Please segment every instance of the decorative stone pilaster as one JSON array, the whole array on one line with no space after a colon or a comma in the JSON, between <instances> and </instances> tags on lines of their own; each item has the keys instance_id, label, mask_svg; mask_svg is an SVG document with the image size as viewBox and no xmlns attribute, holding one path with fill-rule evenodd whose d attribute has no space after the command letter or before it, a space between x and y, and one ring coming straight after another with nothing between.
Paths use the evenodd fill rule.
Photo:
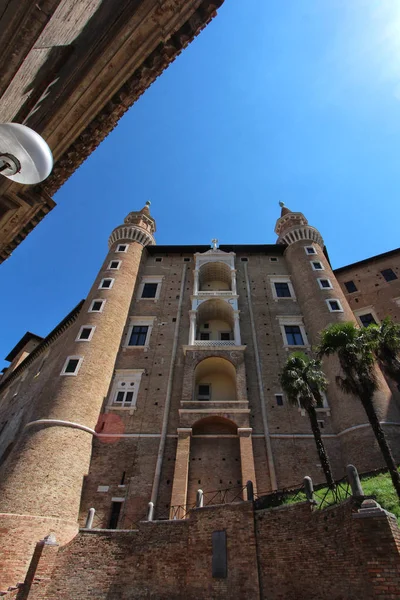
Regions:
<instances>
[{"instance_id":1,"label":"decorative stone pilaster","mask_svg":"<svg viewBox=\"0 0 400 600\"><path fill-rule=\"evenodd\" d=\"M193 346L194 344L195 339L196 335L196 311L192 310L189 313L190 318L189 339L189 346Z\"/></svg>"},{"instance_id":2,"label":"decorative stone pilaster","mask_svg":"<svg viewBox=\"0 0 400 600\"><path fill-rule=\"evenodd\" d=\"M244 487L248 481L252 481L254 492L256 492L256 480L253 451L252 440L252 428L238 428L238 433L240 445L241 470L242 474L242 482ZM244 499L247 500L246 490L244 490Z\"/></svg>"},{"instance_id":3,"label":"decorative stone pilaster","mask_svg":"<svg viewBox=\"0 0 400 600\"><path fill-rule=\"evenodd\" d=\"M184 518L186 511L188 480L190 445L190 441L192 430L191 428L177 428L178 440L176 454L176 458L173 483L171 501L171 508L170 519L179 519Z\"/></svg>"},{"instance_id":4,"label":"decorative stone pilaster","mask_svg":"<svg viewBox=\"0 0 400 600\"><path fill-rule=\"evenodd\" d=\"M237 295L237 287L236 274L236 270L234 269L233 268L231 272L232 280L231 288L233 296L234 295Z\"/></svg>"}]
</instances>

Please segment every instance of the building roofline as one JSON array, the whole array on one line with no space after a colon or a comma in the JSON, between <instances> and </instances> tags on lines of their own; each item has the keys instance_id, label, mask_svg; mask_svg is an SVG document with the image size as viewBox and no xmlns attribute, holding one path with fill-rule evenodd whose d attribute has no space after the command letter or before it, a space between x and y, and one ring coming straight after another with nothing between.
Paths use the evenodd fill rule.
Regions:
<instances>
[{"instance_id":1,"label":"building roofline","mask_svg":"<svg viewBox=\"0 0 400 600\"><path fill-rule=\"evenodd\" d=\"M277 254L282 255L287 245L279 244L246 244L234 245L224 244L219 246L219 249L224 252L247 253L247 252L269 254ZM150 255L159 254L175 254L179 253L184 254L188 254L203 253L211 249L210 245L154 245L149 246L145 246Z\"/></svg>"},{"instance_id":2,"label":"building roofline","mask_svg":"<svg viewBox=\"0 0 400 600\"><path fill-rule=\"evenodd\" d=\"M336 274L344 272L349 269L350 269L367 264L372 261L379 260L393 256L400 253L400 248L388 251L350 264L333 270L334 273Z\"/></svg>"},{"instance_id":3,"label":"building roofline","mask_svg":"<svg viewBox=\"0 0 400 600\"><path fill-rule=\"evenodd\" d=\"M41 341L43 340L43 337L27 331L5 358L5 361L12 362L14 359L22 349L31 339L35 339Z\"/></svg>"}]
</instances>

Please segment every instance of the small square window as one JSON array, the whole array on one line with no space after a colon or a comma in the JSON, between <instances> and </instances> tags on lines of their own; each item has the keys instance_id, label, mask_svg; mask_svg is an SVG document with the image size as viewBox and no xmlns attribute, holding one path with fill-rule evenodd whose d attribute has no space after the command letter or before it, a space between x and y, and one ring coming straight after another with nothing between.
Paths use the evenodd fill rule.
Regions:
<instances>
[{"instance_id":1,"label":"small square window","mask_svg":"<svg viewBox=\"0 0 400 600\"><path fill-rule=\"evenodd\" d=\"M102 312L106 301L104 300L93 300L88 312Z\"/></svg>"},{"instance_id":2,"label":"small square window","mask_svg":"<svg viewBox=\"0 0 400 600\"><path fill-rule=\"evenodd\" d=\"M90 341L92 338L94 331L95 327L93 326L82 326L80 330L76 339L76 341Z\"/></svg>"},{"instance_id":3,"label":"small square window","mask_svg":"<svg viewBox=\"0 0 400 600\"><path fill-rule=\"evenodd\" d=\"M119 244L117 247L116 253L117 252L127 252L128 246L127 244Z\"/></svg>"},{"instance_id":4,"label":"small square window","mask_svg":"<svg viewBox=\"0 0 400 600\"><path fill-rule=\"evenodd\" d=\"M317 421L320 429L324 429L324 422L323 420L319 420Z\"/></svg>"},{"instance_id":5,"label":"small square window","mask_svg":"<svg viewBox=\"0 0 400 600\"><path fill-rule=\"evenodd\" d=\"M145 283L143 287L142 296L140 297L145 298L156 298L158 283Z\"/></svg>"},{"instance_id":6,"label":"small square window","mask_svg":"<svg viewBox=\"0 0 400 600\"><path fill-rule=\"evenodd\" d=\"M186 257L182 260L185 262L190 262L191 261L190 257Z\"/></svg>"},{"instance_id":7,"label":"small square window","mask_svg":"<svg viewBox=\"0 0 400 600\"><path fill-rule=\"evenodd\" d=\"M343 312L343 310L340 301L336 299L328 299L327 302L329 309L332 312Z\"/></svg>"},{"instance_id":8,"label":"small square window","mask_svg":"<svg viewBox=\"0 0 400 600\"><path fill-rule=\"evenodd\" d=\"M284 328L287 341L287 344L291 346L301 345L302 347L304 344L304 340L301 331L300 326L296 325L285 325Z\"/></svg>"},{"instance_id":9,"label":"small square window","mask_svg":"<svg viewBox=\"0 0 400 600\"><path fill-rule=\"evenodd\" d=\"M313 270L324 270L324 268L321 262L317 261L312 261L311 263Z\"/></svg>"},{"instance_id":10,"label":"small square window","mask_svg":"<svg viewBox=\"0 0 400 600\"><path fill-rule=\"evenodd\" d=\"M83 360L83 357L77 356L71 356L66 359L63 368L61 372L61 375L77 375L78 372L80 367Z\"/></svg>"},{"instance_id":11,"label":"small square window","mask_svg":"<svg viewBox=\"0 0 400 600\"><path fill-rule=\"evenodd\" d=\"M197 399L200 400L210 400L211 398L211 385L209 384L199 384L198 389L198 395Z\"/></svg>"},{"instance_id":12,"label":"small square window","mask_svg":"<svg viewBox=\"0 0 400 600\"><path fill-rule=\"evenodd\" d=\"M274 284L276 292L276 296L279 298L284 298L286 297L290 298L291 296L289 285L287 282L275 282Z\"/></svg>"},{"instance_id":13,"label":"small square window","mask_svg":"<svg viewBox=\"0 0 400 600\"><path fill-rule=\"evenodd\" d=\"M230 332L220 332L220 340L223 341L229 341L231 339L231 335Z\"/></svg>"},{"instance_id":14,"label":"small square window","mask_svg":"<svg viewBox=\"0 0 400 600\"><path fill-rule=\"evenodd\" d=\"M332 289L333 286L332 285L329 279L318 279L318 282L321 289Z\"/></svg>"},{"instance_id":15,"label":"small square window","mask_svg":"<svg viewBox=\"0 0 400 600\"><path fill-rule=\"evenodd\" d=\"M283 395L281 394L275 394L275 397L277 406L283 406Z\"/></svg>"},{"instance_id":16,"label":"small square window","mask_svg":"<svg viewBox=\"0 0 400 600\"><path fill-rule=\"evenodd\" d=\"M246 257L241 257L241 262L248 262L248 258Z\"/></svg>"},{"instance_id":17,"label":"small square window","mask_svg":"<svg viewBox=\"0 0 400 600\"><path fill-rule=\"evenodd\" d=\"M351 280L351 281L344 282L344 285L348 293L353 293L357 291L358 291L354 281Z\"/></svg>"},{"instance_id":18,"label":"small square window","mask_svg":"<svg viewBox=\"0 0 400 600\"><path fill-rule=\"evenodd\" d=\"M306 246L305 249L306 254L309 255L313 255L317 254L317 253L316 249L312 246Z\"/></svg>"},{"instance_id":19,"label":"small square window","mask_svg":"<svg viewBox=\"0 0 400 600\"><path fill-rule=\"evenodd\" d=\"M155 260L155 262L162 262L163 258L162 260L162 257L156 257Z\"/></svg>"},{"instance_id":20,"label":"small square window","mask_svg":"<svg viewBox=\"0 0 400 600\"><path fill-rule=\"evenodd\" d=\"M200 340L207 341L210 339L210 333L208 332L200 332Z\"/></svg>"},{"instance_id":21,"label":"small square window","mask_svg":"<svg viewBox=\"0 0 400 600\"><path fill-rule=\"evenodd\" d=\"M111 270L118 270L120 268L121 262L122 261L114 260L116 261L111 261L108 266L108 269Z\"/></svg>"},{"instance_id":22,"label":"small square window","mask_svg":"<svg viewBox=\"0 0 400 600\"><path fill-rule=\"evenodd\" d=\"M278 258L276 257L271 257L269 258L270 262L278 262Z\"/></svg>"},{"instance_id":23,"label":"small square window","mask_svg":"<svg viewBox=\"0 0 400 600\"><path fill-rule=\"evenodd\" d=\"M375 319L371 313L365 313L367 314L359 315L358 317L363 327L367 327L372 324L376 324L376 320Z\"/></svg>"},{"instance_id":24,"label":"small square window","mask_svg":"<svg viewBox=\"0 0 400 600\"><path fill-rule=\"evenodd\" d=\"M380 271L385 280L388 282L392 281L397 279L397 276L394 271L390 268Z\"/></svg>"},{"instance_id":25,"label":"small square window","mask_svg":"<svg viewBox=\"0 0 400 600\"><path fill-rule=\"evenodd\" d=\"M110 278L105 278L101 280L99 287L99 289L111 289L113 285L114 281L114 279Z\"/></svg>"},{"instance_id":26,"label":"small square window","mask_svg":"<svg viewBox=\"0 0 400 600\"><path fill-rule=\"evenodd\" d=\"M203 326L204 329L209 329L209 323L204 323Z\"/></svg>"}]
</instances>

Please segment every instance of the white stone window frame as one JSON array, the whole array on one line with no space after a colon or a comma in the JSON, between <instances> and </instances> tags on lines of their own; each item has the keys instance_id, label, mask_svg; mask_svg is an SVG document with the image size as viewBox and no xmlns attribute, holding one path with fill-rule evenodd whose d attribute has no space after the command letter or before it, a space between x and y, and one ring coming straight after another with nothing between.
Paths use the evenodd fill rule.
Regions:
<instances>
[{"instance_id":1,"label":"white stone window frame","mask_svg":"<svg viewBox=\"0 0 400 600\"><path fill-rule=\"evenodd\" d=\"M375 320L376 324L380 325L380 321L375 311L374 307L371 305L366 307L354 310L353 312L357 320L357 321L361 327L365 327L360 319L361 316L368 314L372 314L372 315Z\"/></svg>"},{"instance_id":2,"label":"white stone window frame","mask_svg":"<svg viewBox=\"0 0 400 600\"><path fill-rule=\"evenodd\" d=\"M317 279L319 287L322 290L330 290L334 288L330 279L326 277L327 278L319 278ZM326 287L322 286L322 281L328 281L329 285L330 286Z\"/></svg>"},{"instance_id":3,"label":"white stone window frame","mask_svg":"<svg viewBox=\"0 0 400 600\"><path fill-rule=\"evenodd\" d=\"M75 340L77 342L90 342L93 336L96 326L92 325L82 325ZM80 338L81 334L84 329L90 329L91 331L89 337L86 339L82 339Z\"/></svg>"},{"instance_id":4,"label":"white stone window frame","mask_svg":"<svg viewBox=\"0 0 400 600\"><path fill-rule=\"evenodd\" d=\"M112 289L113 285L114 285L115 279L110 277L104 277L100 282L98 289L107 290L108 290ZM110 286L106 287L103 287L103 283L106 281L111 281Z\"/></svg>"},{"instance_id":5,"label":"white stone window frame","mask_svg":"<svg viewBox=\"0 0 400 600\"><path fill-rule=\"evenodd\" d=\"M83 360L84 357L79 355L71 355L66 358L63 367L60 373L61 376L77 376L81 367ZM78 363L76 367L74 372L66 372L66 369L70 360L75 360L78 359Z\"/></svg>"},{"instance_id":6,"label":"white stone window frame","mask_svg":"<svg viewBox=\"0 0 400 600\"><path fill-rule=\"evenodd\" d=\"M283 345L285 349L290 350L288 349L305 348L310 348L310 345L307 336L302 316L279 316L277 318L280 326L282 337L284 343ZM303 339L304 345L293 345L289 344L286 335L285 326L299 326L300 330Z\"/></svg>"},{"instance_id":7,"label":"white stone window frame","mask_svg":"<svg viewBox=\"0 0 400 600\"><path fill-rule=\"evenodd\" d=\"M269 277L270 282L272 291L273 299L276 301L286 300L296 301L296 297L295 293L290 277L287 275L282 275L280 276L273 276ZM278 296L275 287L275 283L287 283L289 288L290 293L290 297L282 297Z\"/></svg>"},{"instance_id":8,"label":"white stone window frame","mask_svg":"<svg viewBox=\"0 0 400 600\"><path fill-rule=\"evenodd\" d=\"M311 261L310 263L313 271L322 271L326 269L321 261ZM317 264L321 265L321 268L319 268L315 267L315 264Z\"/></svg>"},{"instance_id":9,"label":"white stone window frame","mask_svg":"<svg viewBox=\"0 0 400 600\"><path fill-rule=\"evenodd\" d=\"M118 253L126 253L128 249L129 245L130 244L118 244L115 252ZM123 248L123 249L120 248L124 247Z\"/></svg>"},{"instance_id":10,"label":"white stone window frame","mask_svg":"<svg viewBox=\"0 0 400 600\"><path fill-rule=\"evenodd\" d=\"M106 413L111 410L122 411L131 411L133 413L136 409L138 395L141 381L145 369L119 369L115 371L113 380L108 400ZM114 401L119 391L134 391L134 393L131 405L126 406L119 404L115 404ZM134 382L134 387L129 386L125 387L120 384L124 382L129 383Z\"/></svg>"},{"instance_id":11,"label":"white stone window frame","mask_svg":"<svg viewBox=\"0 0 400 600\"><path fill-rule=\"evenodd\" d=\"M164 277L163 275L157 276L143 275L138 289L137 300L144 301L151 301L156 302L159 300L161 292L162 284ZM151 298L142 298L142 294L146 283L157 283L157 288L155 297Z\"/></svg>"},{"instance_id":12,"label":"white stone window frame","mask_svg":"<svg viewBox=\"0 0 400 600\"><path fill-rule=\"evenodd\" d=\"M284 392L278 392L274 394L275 402L274 406L276 406L280 407L284 406L285 402L285 397L283 393ZM280 404L279 404L277 399L278 397L282 399L282 403Z\"/></svg>"},{"instance_id":13,"label":"white stone window frame","mask_svg":"<svg viewBox=\"0 0 400 600\"><path fill-rule=\"evenodd\" d=\"M326 303L330 312L333 313L343 313L344 311L341 303L339 299L335 298L330 298L325 300ZM339 309L336 309L332 308L331 303L331 302L335 302L339 305Z\"/></svg>"},{"instance_id":14,"label":"white stone window frame","mask_svg":"<svg viewBox=\"0 0 400 600\"><path fill-rule=\"evenodd\" d=\"M104 307L106 303L106 299L96 298L97 299L93 299L90 306L88 310L89 313L102 313L104 309ZM101 310L93 310L93 307L95 302L100 302L102 303L100 309Z\"/></svg>"},{"instance_id":15,"label":"white stone window frame","mask_svg":"<svg viewBox=\"0 0 400 600\"><path fill-rule=\"evenodd\" d=\"M151 334L153 329L156 318L155 316L145 317L135 316L129 317L128 327L123 346L123 348L128 349L138 349L147 350L149 347ZM145 344L142 346L137 346L129 345L128 343L132 334L133 326L147 326L148 330L146 336Z\"/></svg>"},{"instance_id":16,"label":"white stone window frame","mask_svg":"<svg viewBox=\"0 0 400 600\"><path fill-rule=\"evenodd\" d=\"M318 255L318 253L316 249L313 245L306 245L308 246L304 246L304 250L307 256L313 256ZM308 249L311 249L312 247L313 251L314 252L308 252Z\"/></svg>"},{"instance_id":17,"label":"white stone window frame","mask_svg":"<svg viewBox=\"0 0 400 600\"><path fill-rule=\"evenodd\" d=\"M107 270L115 271L120 269L122 262L121 260L113 259L115 260L111 260L108 265ZM113 263L117 263L117 266L115 267L112 266Z\"/></svg>"}]
</instances>

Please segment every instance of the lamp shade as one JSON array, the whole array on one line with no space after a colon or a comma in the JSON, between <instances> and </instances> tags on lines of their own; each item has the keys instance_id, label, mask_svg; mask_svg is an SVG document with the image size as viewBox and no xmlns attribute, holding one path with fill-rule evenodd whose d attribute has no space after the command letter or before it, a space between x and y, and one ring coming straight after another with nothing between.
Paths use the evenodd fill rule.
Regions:
<instances>
[{"instance_id":1,"label":"lamp shade","mask_svg":"<svg viewBox=\"0 0 400 600\"><path fill-rule=\"evenodd\" d=\"M1 170L1 174L13 181L23 184L35 184L40 182L47 178L51 171L53 166L53 159L51 151L48 145L40 135L28 127L17 123L5 123L0 125L0 161L8 162L4 156L8 155L11 159L15 157L19 163L17 172L13 168Z\"/></svg>"}]
</instances>

